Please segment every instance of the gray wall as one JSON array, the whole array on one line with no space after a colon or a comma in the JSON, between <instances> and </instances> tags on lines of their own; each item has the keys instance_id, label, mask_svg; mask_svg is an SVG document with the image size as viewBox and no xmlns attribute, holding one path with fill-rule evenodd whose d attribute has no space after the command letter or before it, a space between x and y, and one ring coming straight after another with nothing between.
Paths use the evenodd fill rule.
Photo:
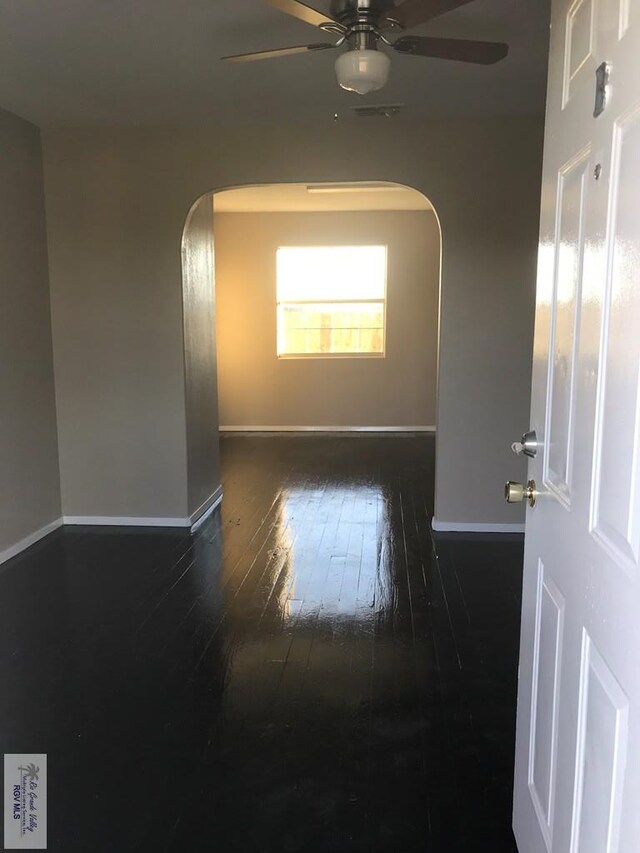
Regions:
<instances>
[{"instance_id":1,"label":"gray wall","mask_svg":"<svg viewBox=\"0 0 640 853\"><path fill-rule=\"evenodd\" d=\"M0 559L7 556L9 548L59 518L61 514L58 465L55 404L49 300L44 199L39 129L8 113L0 111L0 401Z\"/></svg>"},{"instance_id":2,"label":"gray wall","mask_svg":"<svg viewBox=\"0 0 640 853\"><path fill-rule=\"evenodd\" d=\"M220 424L239 426L426 426L435 425L440 238L435 214L425 211L360 212L216 214L215 225ZM388 248L386 331L385 358L322 358L278 359L276 351L276 251L278 246L383 244Z\"/></svg>"},{"instance_id":3,"label":"gray wall","mask_svg":"<svg viewBox=\"0 0 640 853\"><path fill-rule=\"evenodd\" d=\"M216 346L216 335L213 236L213 197L208 195L201 199L190 212L184 232L182 248L183 270L183 310L185 353L185 386L187 441L188 513L193 516L206 510L220 483Z\"/></svg>"},{"instance_id":4,"label":"gray wall","mask_svg":"<svg viewBox=\"0 0 640 853\"><path fill-rule=\"evenodd\" d=\"M410 185L429 197L440 219L443 239L436 494L438 520L501 523L522 520L522 509L503 504L503 480L525 476L526 467L508 448L528 422L534 290L543 120L535 118L488 118L419 124L366 121L311 127L152 129L53 129L44 134L45 168L64 511L104 515L168 516L182 513L187 502L186 431L181 282L181 237L188 210L203 193L226 187L259 183L382 180Z\"/></svg>"},{"instance_id":5,"label":"gray wall","mask_svg":"<svg viewBox=\"0 0 640 853\"><path fill-rule=\"evenodd\" d=\"M49 140L45 161L51 293L63 513L68 517L185 519L188 509L182 302L181 240L189 204L183 204L177 217L169 194L163 198L161 186L169 178L146 168L145 148L135 145L118 150L107 142L111 135L105 131L90 132L91 145L83 132L64 131L60 147Z\"/></svg>"}]
</instances>

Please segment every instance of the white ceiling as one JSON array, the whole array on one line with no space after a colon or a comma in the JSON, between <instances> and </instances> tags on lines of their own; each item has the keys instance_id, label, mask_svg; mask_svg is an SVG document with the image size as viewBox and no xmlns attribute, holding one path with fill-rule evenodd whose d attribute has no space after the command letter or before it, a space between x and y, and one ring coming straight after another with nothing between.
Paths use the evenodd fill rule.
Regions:
<instances>
[{"instance_id":1,"label":"white ceiling","mask_svg":"<svg viewBox=\"0 0 640 853\"><path fill-rule=\"evenodd\" d=\"M327 187L327 185L307 184L284 184L246 187L218 192L214 196L214 208L216 213L278 212L371 211L428 210L432 209L428 200L416 190L395 184L380 183L363 185L353 184L331 185L339 191L308 192L308 187Z\"/></svg>"},{"instance_id":2,"label":"white ceiling","mask_svg":"<svg viewBox=\"0 0 640 853\"><path fill-rule=\"evenodd\" d=\"M508 41L511 47L509 57L496 65L486 67L393 54L390 82L383 91L364 97L338 89L332 65L338 52L326 51L234 66L220 61L222 55L328 40L320 31L257 0L0 0L0 106L44 126L71 125L177 125L275 121L330 122L337 111L341 119L349 115L351 106L372 103L404 103L407 118L489 114L525 114L543 111L548 33L548 0L478 0L411 31L411 33ZM330 0L317 0L317 7L328 11Z\"/></svg>"}]
</instances>

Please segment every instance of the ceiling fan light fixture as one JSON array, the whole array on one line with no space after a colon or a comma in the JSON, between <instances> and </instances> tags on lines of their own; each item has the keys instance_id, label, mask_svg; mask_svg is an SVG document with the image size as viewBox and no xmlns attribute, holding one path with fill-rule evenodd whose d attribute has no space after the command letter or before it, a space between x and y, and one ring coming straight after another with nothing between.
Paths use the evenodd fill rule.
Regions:
<instances>
[{"instance_id":1,"label":"ceiling fan light fixture","mask_svg":"<svg viewBox=\"0 0 640 853\"><path fill-rule=\"evenodd\" d=\"M335 62L336 77L340 87L348 91L353 91L363 95L380 89L386 84L389 76L390 62L389 57L382 51L371 49L353 49L342 53Z\"/></svg>"}]
</instances>

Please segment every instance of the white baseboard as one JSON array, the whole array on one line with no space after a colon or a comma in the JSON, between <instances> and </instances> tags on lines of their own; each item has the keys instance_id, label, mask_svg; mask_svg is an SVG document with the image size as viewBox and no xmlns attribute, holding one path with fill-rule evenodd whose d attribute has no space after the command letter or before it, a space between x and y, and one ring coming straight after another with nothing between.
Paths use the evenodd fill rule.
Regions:
<instances>
[{"instance_id":1,"label":"white baseboard","mask_svg":"<svg viewBox=\"0 0 640 853\"><path fill-rule=\"evenodd\" d=\"M296 433L312 432L327 433L420 433L434 433L436 429L435 425L423 426L331 426L283 425L225 425L219 427L219 432L238 432L283 433L287 432Z\"/></svg>"},{"instance_id":2,"label":"white baseboard","mask_svg":"<svg viewBox=\"0 0 640 853\"><path fill-rule=\"evenodd\" d=\"M65 525L76 526L95 526L158 527L191 527L191 519L187 517L125 517L103 516L63 516L63 522Z\"/></svg>"},{"instance_id":3,"label":"white baseboard","mask_svg":"<svg viewBox=\"0 0 640 853\"><path fill-rule=\"evenodd\" d=\"M525 532L525 523L484 523L462 522L446 522L432 518L432 529L436 532L461 532L484 533L521 533Z\"/></svg>"},{"instance_id":4,"label":"white baseboard","mask_svg":"<svg viewBox=\"0 0 640 853\"><path fill-rule=\"evenodd\" d=\"M141 527L176 527L196 529L221 503L223 495L221 485L212 494L190 517L124 517L102 516L64 516L48 524L0 552L0 564L4 563L33 545L55 530L65 525L76 526L112 526Z\"/></svg>"},{"instance_id":5,"label":"white baseboard","mask_svg":"<svg viewBox=\"0 0 640 853\"><path fill-rule=\"evenodd\" d=\"M196 530L213 512L221 503L223 496L222 486L220 485L201 505L195 512L191 514L190 519L192 532Z\"/></svg>"},{"instance_id":6,"label":"white baseboard","mask_svg":"<svg viewBox=\"0 0 640 853\"><path fill-rule=\"evenodd\" d=\"M49 534L63 525L63 519L59 518L25 537L19 541L0 552L0 565L22 552L42 539Z\"/></svg>"}]
</instances>

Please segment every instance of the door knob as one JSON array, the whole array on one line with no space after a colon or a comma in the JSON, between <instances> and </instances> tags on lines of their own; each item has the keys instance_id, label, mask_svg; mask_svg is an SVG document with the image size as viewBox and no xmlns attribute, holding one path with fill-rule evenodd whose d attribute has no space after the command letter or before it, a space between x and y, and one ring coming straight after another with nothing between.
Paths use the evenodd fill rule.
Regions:
<instances>
[{"instance_id":1,"label":"door knob","mask_svg":"<svg viewBox=\"0 0 640 853\"><path fill-rule=\"evenodd\" d=\"M520 441L512 443L511 448L517 455L522 454L531 458L535 458L538 447L538 440L535 430L532 430L524 433Z\"/></svg>"},{"instance_id":2,"label":"door knob","mask_svg":"<svg viewBox=\"0 0 640 853\"><path fill-rule=\"evenodd\" d=\"M526 485L518 482L508 481L505 485L505 500L509 503L523 502L526 499L530 507L534 507L536 502L537 493L536 488L536 484L534 480L529 480Z\"/></svg>"}]
</instances>

